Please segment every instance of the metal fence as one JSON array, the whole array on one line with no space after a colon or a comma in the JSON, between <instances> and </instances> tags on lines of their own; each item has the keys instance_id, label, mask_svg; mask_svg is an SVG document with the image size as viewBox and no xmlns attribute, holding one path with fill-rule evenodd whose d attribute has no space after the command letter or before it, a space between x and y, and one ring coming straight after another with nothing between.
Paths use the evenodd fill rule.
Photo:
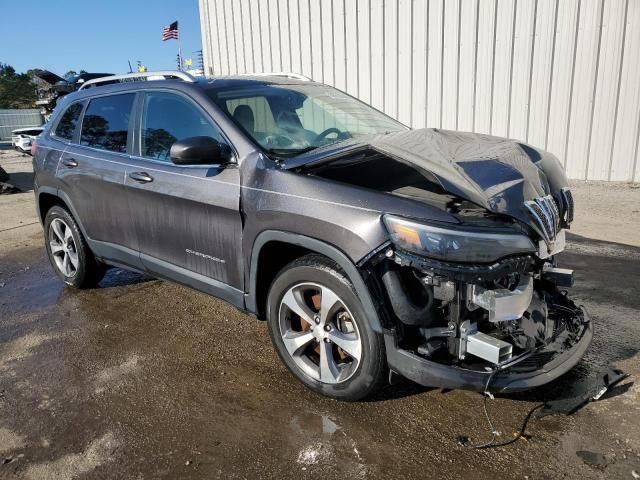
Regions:
<instances>
[{"instance_id":1,"label":"metal fence","mask_svg":"<svg viewBox=\"0 0 640 480\"><path fill-rule=\"evenodd\" d=\"M43 118L39 109L0 109L0 142L9 142L11 139L11 131L20 128L37 127L43 125Z\"/></svg>"},{"instance_id":2,"label":"metal fence","mask_svg":"<svg viewBox=\"0 0 640 480\"><path fill-rule=\"evenodd\" d=\"M205 70L214 75L251 72L294 71L340 88L413 127L433 127L480 132L519 139L555 153L564 164L570 177L578 179L640 181L640 0L259 0L199 0Z\"/></svg>"}]
</instances>

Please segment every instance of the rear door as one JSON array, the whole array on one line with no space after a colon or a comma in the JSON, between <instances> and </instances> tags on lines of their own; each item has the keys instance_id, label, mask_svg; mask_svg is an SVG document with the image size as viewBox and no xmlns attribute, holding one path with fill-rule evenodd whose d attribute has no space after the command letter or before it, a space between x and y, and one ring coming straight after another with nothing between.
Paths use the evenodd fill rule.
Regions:
<instances>
[{"instance_id":1,"label":"rear door","mask_svg":"<svg viewBox=\"0 0 640 480\"><path fill-rule=\"evenodd\" d=\"M86 101L78 101L69 104L59 117L53 120L54 123L49 133L42 138L38 143L38 148L33 159L34 167L36 190L42 184L44 189L51 194L57 194L58 181L56 174L59 169L60 165L61 156L71 143L76 142L79 135L79 126Z\"/></svg>"},{"instance_id":2,"label":"rear door","mask_svg":"<svg viewBox=\"0 0 640 480\"><path fill-rule=\"evenodd\" d=\"M192 286L236 303L242 303L241 247L240 184L239 171L235 163L227 165L214 164L191 166L173 165L169 154L171 146L177 141L194 136L208 136L229 144L211 117L189 97L180 92L165 90L148 90L139 101L139 125L136 129L136 155L130 159L135 166L128 169L125 181L131 207L131 218L135 225L143 264L151 272Z\"/></svg>"},{"instance_id":3,"label":"rear door","mask_svg":"<svg viewBox=\"0 0 640 480\"><path fill-rule=\"evenodd\" d=\"M67 145L59 160L58 175L62 183L62 190L82 225L91 247L95 254L115 262L141 268L135 231L132 224L124 188L124 180L129 158L127 153L133 143L131 118L136 95L132 92L98 96L91 99L85 105L79 134L75 140Z\"/></svg>"}]
</instances>

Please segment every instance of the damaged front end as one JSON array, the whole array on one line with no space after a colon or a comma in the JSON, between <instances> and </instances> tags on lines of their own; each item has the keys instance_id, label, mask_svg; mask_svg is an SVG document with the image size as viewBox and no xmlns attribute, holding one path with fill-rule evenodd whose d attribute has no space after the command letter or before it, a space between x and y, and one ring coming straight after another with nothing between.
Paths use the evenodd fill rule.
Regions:
<instances>
[{"instance_id":1,"label":"damaged front end","mask_svg":"<svg viewBox=\"0 0 640 480\"><path fill-rule=\"evenodd\" d=\"M565 233L573 220L574 204L561 163L551 154L512 140L485 135L430 129L422 129L342 142L328 149L313 153L288 166L311 175L387 194L388 203L384 207L383 223L390 241L358 264L379 301L379 311L386 327L385 336L388 364L396 372L426 386L505 391L523 390L549 382L574 366L584 353L592 338L592 327L586 311L571 300L564 290L573 284L573 272L556 267L554 256L565 248ZM434 217L434 209L448 217Z\"/></svg>"},{"instance_id":2,"label":"damaged front end","mask_svg":"<svg viewBox=\"0 0 640 480\"><path fill-rule=\"evenodd\" d=\"M573 271L554 266L553 255L564 248L564 231L561 226L568 223L570 212L565 208L557 217L558 228L549 237L550 241L537 245L524 233L502 227L458 230L436 227L391 216L384 217L392 242L369 259L364 267L371 283L376 284L387 313L386 347L389 366L392 370L425 386L500 391L524 390L547 383L573 367L583 355L592 338L592 327L587 312L568 297L565 289L573 285Z\"/></svg>"}]
</instances>

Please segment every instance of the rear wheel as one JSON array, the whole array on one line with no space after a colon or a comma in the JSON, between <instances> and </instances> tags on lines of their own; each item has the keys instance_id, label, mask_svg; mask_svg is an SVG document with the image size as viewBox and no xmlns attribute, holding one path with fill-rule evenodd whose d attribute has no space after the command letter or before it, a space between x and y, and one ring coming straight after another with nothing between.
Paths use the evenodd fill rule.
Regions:
<instances>
[{"instance_id":1,"label":"rear wheel","mask_svg":"<svg viewBox=\"0 0 640 480\"><path fill-rule=\"evenodd\" d=\"M292 262L282 270L272 284L268 298L268 324L273 343L284 363L297 378L313 390L324 395L343 400L358 400L373 393L383 384L386 371L383 340L380 334L374 332L366 318L361 304L350 282L336 264L319 255L308 255Z\"/></svg>"},{"instance_id":2,"label":"rear wheel","mask_svg":"<svg viewBox=\"0 0 640 480\"><path fill-rule=\"evenodd\" d=\"M96 261L75 221L68 211L61 207L55 205L47 213L44 224L46 248L49 259L57 275L68 285L75 288L83 288L94 286L102 279L105 269L103 265Z\"/></svg>"}]
</instances>

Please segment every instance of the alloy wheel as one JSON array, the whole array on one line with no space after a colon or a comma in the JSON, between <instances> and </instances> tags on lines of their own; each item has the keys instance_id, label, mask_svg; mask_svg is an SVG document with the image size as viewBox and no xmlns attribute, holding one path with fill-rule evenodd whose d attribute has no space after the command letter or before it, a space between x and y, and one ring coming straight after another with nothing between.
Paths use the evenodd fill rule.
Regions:
<instances>
[{"instance_id":1,"label":"alloy wheel","mask_svg":"<svg viewBox=\"0 0 640 480\"><path fill-rule=\"evenodd\" d=\"M49 228L49 247L57 268L67 277L72 277L76 274L79 264L79 260L75 241L70 227L61 218L56 218L51 221Z\"/></svg>"},{"instance_id":2,"label":"alloy wheel","mask_svg":"<svg viewBox=\"0 0 640 480\"><path fill-rule=\"evenodd\" d=\"M279 310L279 327L284 346L298 368L308 376L323 383L336 384L344 382L351 378L358 368L363 350L361 336L356 322L343 301L328 287L313 283L302 283L289 288L282 298Z\"/></svg>"}]
</instances>

